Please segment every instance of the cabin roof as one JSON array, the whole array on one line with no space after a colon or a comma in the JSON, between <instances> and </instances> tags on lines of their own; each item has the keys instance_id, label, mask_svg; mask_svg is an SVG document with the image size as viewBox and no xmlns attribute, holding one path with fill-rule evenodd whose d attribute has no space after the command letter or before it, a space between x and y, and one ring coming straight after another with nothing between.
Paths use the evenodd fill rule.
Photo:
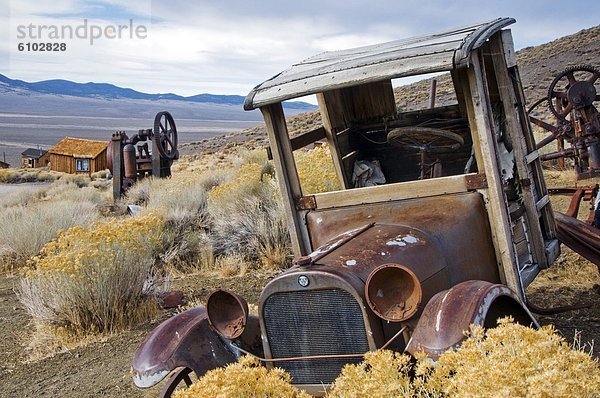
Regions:
<instances>
[{"instance_id":1,"label":"cabin roof","mask_svg":"<svg viewBox=\"0 0 600 398\"><path fill-rule=\"evenodd\" d=\"M437 33L346 50L325 52L314 56L294 65L257 86L247 95L244 106L247 111L266 105L324 91L367 83L420 74L447 71L468 66L470 53L479 47L491 36L502 28L515 22L514 18L500 18L490 21Z\"/></svg>"},{"instance_id":2,"label":"cabin roof","mask_svg":"<svg viewBox=\"0 0 600 398\"><path fill-rule=\"evenodd\" d=\"M24 157L35 159L38 159L48 152L47 151L42 149L34 148L28 148L20 154Z\"/></svg>"},{"instance_id":3,"label":"cabin roof","mask_svg":"<svg viewBox=\"0 0 600 398\"><path fill-rule=\"evenodd\" d=\"M79 158L95 158L103 152L107 148L108 144L106 141L99 141L70 137L66 137L48 150L48 153L66 156L71 156Z\"/></svg>"}]
</instances>

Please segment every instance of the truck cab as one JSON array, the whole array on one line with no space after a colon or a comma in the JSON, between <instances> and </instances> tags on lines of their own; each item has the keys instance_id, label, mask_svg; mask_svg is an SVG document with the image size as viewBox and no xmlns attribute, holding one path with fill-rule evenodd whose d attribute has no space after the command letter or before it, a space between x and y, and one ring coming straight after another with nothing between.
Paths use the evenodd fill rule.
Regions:
<instances>
[{"instance_id":1,"label":"truck cab","mask_svg":"<svg viewBox=\"0 0 600 398\"><path fill-rule=\"evenodd\" d=\"M262 290L257 317L249 315L244 299L231 292L218 291L210 295L206 307L179 317L147 340L157 340L161 332L186 325L186 337L172 349L171 358L161 350L162 364L152 358L152 349L141 347L133 361L138 385L159 380L174 369L188 369L200 376L208 369L224 365L247 353L258 357L267 367L278 366L290 373L293 383L316 395L323 395L345 364L361 362L363 353L383 348L415 354L421 350L434 359L462 342L471 323L492 328L498 317L510 315L520 324L538 325L528 309L525 290L541 269L549 267L560 254L553 215L539 157L529 123L509 25L516 21L510 17L424 36L341 51L326 52L304 60L255 87L246 97L245 110L260 109L263 115L289 227L294 255L293 266L274 278ZM396 104L393 79L445 72L450 74L456 103L413 110L400 110ZM317 142L326 142L341 190L316 193L303 191L293 153ZM323 126L292 137L289 133L282 102L316 94Z\"/></svg>"}]
</instances>

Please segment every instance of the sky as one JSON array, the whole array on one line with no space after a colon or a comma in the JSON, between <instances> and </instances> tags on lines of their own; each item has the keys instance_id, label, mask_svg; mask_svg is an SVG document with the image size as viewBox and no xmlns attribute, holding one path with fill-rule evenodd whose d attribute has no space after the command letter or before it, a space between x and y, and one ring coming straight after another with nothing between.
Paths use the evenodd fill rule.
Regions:
<instances>
[{"instance_id":1,"label":"sky","mask_svg":"<svg viewBox=\"0 0 600 398\"><path fill-rule=\"evenodd\" d=\"M551 0L453 1L431 0L382 0L356 1L301 0L292 2L280 0L229 0L211 1L177 0L119 0L0 0L0 73L12 78L30 81L64 79L80 82L105 82L149 93L173 93L186 96L202 93L246 95L253 87L295 63L320 52L354 47L420 35L508 16L518 20L511 27L516 49L542 44L600 23L600 0L574 0L568 4ZM50 42L58 51L33 51L32 46Z\"/></svg>"}]
</instances>

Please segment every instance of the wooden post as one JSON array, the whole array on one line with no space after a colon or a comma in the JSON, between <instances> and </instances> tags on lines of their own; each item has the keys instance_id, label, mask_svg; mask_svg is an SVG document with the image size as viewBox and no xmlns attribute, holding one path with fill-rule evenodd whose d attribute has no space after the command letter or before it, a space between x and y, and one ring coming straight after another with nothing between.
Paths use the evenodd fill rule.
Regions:
<instances>
[{"instance_id":1,"label":"wooden post","mask_svg":"<svg viewBox=\"0 0 600 398\"><path fill-rule=\"evenodd\" d=\"M317 98L320 110L321 116L334 166L342 189L346 189L351 187L351 183L345 172L342 161L342 154L340 154L337 139L337 133L347 127L348 123L345 117L340 89L317 94Z\"/></svg>"},{"instance_id":2,"label":"wooden post","mask_svg":"<svg viewBox=\"0 0 600 398\"><path fill-rule=\"evenodd\" d=\"M470 126L475 158L478 170L480 173L484 173L484 164L478 129L472 126L476 126L476 117L473 102L471 99L471 89L469 85L469 78L466 71L462 70L458 70L453 76L453 79L455 75L456 82L460 82L461 90L463 94L463 106L465 107ZM461 102L459 99L459 105Z\"/></svg>"},{"instance_id":3,"label":"wooden post","mask_svg":"<svg viewBox=\"0 0 600 398\"><path fill-rule=\"evenodd\" d=\"M500 97L503 106L506 119L506 129L513 144L514 156L519 176L522 181L535 179L526 157L529 153L525 139L526 132L515 114L515 108L518 104L511 78L508 73L508 67L504 52L505 47L503 43L501 33L496 33L490 40L490 50ZM521 186L522 197L526 212L529 235L535 261L541 267L547 267L547 262L544 240L540 226L536 203L540 198L535 197L531 186Z\"/></svg>"},{"instance_id":4,"label":"wooden post","mask_svg":"<svg viewBox=\"0 0 600 398\"><path fill-rule=\"evenodd\" d=\"M486 194L486 205L499 268L504 283L523 299L524 293L520 283L519 274L511 238L510 221L503 192L496 153L492 125L493 121L487 116L492 114L488 98L483 68L478 52L473 52L471 56L471 65L467 70L471 100L467 102L467 108L471 108L473 118L470 117L470 124L474 141L478 138L482 159L482 164L478 164L479 171L485 171L488 187Z\"/></svg>"},{"instance_id":5,"label":"wooden post","mask_svg":"<svg viewBox=\"0 0 600 398\"><path fill-rule=\"evenodd\" d=\"M282 197L291 238L292 248L295 256L307 255L310 251L309 242L305 237L302 225L303 221L300 217L295 207L296 200L302 196L301 189L285 118L281 103L267 105L260 108L264 118L274 160L276 172Z\"/></svg>"}]
</instances>

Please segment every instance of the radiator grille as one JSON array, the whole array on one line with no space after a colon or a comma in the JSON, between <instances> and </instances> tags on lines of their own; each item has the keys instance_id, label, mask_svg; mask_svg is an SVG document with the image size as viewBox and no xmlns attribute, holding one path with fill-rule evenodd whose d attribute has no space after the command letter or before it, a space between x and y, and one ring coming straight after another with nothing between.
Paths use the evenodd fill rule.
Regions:
<instances>
[{"instance_id":1,"label":"radiator grille","mask_svg":"<svg viewBox=\"0 0 600 398\"><path fill-rule=\"evenodd\" d=\"M319 355L365 353L369 348L362 313L359 305L351 294L341 289L331 289L329 290L309 290L277 293L270 296L265 302L263 312L267 336L273 358ZM339 374L343 366L348 363L359 363L362 358L350 359L326 359L279 362L274 364L290 373L294 384L314 384L331 383Z\"/></svg>"}]
</instances>

